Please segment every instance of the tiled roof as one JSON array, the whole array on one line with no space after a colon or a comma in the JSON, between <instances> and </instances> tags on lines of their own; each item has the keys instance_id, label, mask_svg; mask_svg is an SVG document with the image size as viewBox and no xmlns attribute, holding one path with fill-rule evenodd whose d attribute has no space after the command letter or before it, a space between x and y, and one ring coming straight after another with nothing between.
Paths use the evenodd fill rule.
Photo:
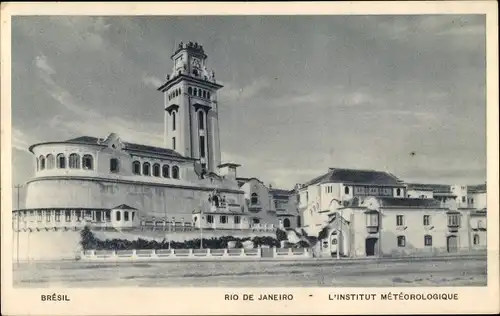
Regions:
<instances>
[{"instance_id":1,"label":"tiled roof","mask_svg":"<svg viewBox=\"0 0 500 316\"><path fill-rule=\"evenodd\" d=\"M401 180L389 173L380 171L370 170L344 169L336 168L331 168L327 173L312 180L305 184L305 186L322 183L339 183L362 184L385 185L401 185Z\"/></svg>"},{"instance_id":2,"label":"tiled roof","mask_svg":"<svg viewBox=\"0 0 500 316\"><path fill-rule=\"evenodd\" d=\"M407 207L436 208L441 208L441 204L439 201L432 199L405 198L398 198L382 197L376 199L381 203L381 207Z\"/></svg>"},{"instance_id":3,"label":"tiled roof","mask_svg":"<svg viewBox=\"0 0 500 316\"><path fill-rule=\"evenodd\" d=\"M132 207L125 204L120 205L113 208L114 209L122 209L133 210L137 210L137 209Z\"/></svg>"},{"instance_id":4,"label":"tiled roof","mask_svg":"<svg viewBox=\"0 0 500 316\"><path fill-rule=\"evenodd\" d=\"M287 196L291 194L293 190L278 189L272 188L273 189L269 189L269 193L273 195L285 195Z\"/></svg>"},{"instance_id":5,"label":"tiled roof","mask_svg":"<svg viewBox=\"0 0 500 316\"><path fill-rule=\"evenodd\" d=\"M436 184L428 184L412 183L408 183L406 187L410 190L414 190L429 191L446 193L447 192L451 192L451 187L450 185Z\"/></svg>"},{"instance_id":6,"label":"tiled roof","mask_svg":"<svg viewBox=\"0 0 500 316\"><path fill-rule=\"evenodd\" d=\"M152 146L133 143L123 142L126 149L134 151L140 151L159 154L177 157L183 157L182 155L171 149L164 148ZM104 140L96 137L86 136L79 137L67 140L67 142L75 143L88 144L93 145L98 144Z\"/></svg>"}]
</instances>

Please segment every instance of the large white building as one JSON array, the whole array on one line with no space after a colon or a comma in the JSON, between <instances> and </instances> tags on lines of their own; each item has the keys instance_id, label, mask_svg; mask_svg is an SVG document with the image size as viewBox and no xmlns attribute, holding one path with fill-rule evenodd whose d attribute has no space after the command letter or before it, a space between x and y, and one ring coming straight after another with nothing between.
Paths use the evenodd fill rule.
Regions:
<instances>
[{"instance_id":1,"label":"large white building","mask_svg":"<svg viewBox=\"0 0 500 316\"><path fill-rule=\"evenodd\" d=\"M80 228L90 221L94 226L131 227L139 225L141 220L162 219L166 222L187 222L196 227L239 229L250 228L251 224L244 192L236 181L238 165L231 163L221 164L220 156L218 91L223 87L215 78L214 71L207 71L207 57L201 45L191 42L187 44L180 43L172 57L174 64L171 74L166 76L166 81L157 89L163 94L164 132L164 147L156 147L127 142L114 133L104 138L85 136L64 140L34 144L29 149L33 154L34 179L28 180L25 209L20 211L24 228Z\"/></svg>"}]
</instances>

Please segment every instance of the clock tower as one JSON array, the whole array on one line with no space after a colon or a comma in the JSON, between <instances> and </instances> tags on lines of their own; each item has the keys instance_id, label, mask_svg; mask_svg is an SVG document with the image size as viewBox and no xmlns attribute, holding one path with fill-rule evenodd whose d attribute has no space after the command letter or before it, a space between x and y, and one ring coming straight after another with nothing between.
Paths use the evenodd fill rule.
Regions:
<instances>
[{"instance_id":1,"label":"clock tower","mask_svg":"<svg viewBox=\"0 0 500 316\"><path fill-rule=\"evenodd\" d=\"M158 90L164 93L164 146L177 152L184 156L199 160L203 169L209 172L216 172L220 162L220 148L218 115L217 92L222 86L216 82L214 71L208 71L206 66L207 56L204 52L203 47L197 43L190 42L186 44L181 42L171 57L174 63L171 75L167 75L166 81Z\"/></svg>"}]
</instances>

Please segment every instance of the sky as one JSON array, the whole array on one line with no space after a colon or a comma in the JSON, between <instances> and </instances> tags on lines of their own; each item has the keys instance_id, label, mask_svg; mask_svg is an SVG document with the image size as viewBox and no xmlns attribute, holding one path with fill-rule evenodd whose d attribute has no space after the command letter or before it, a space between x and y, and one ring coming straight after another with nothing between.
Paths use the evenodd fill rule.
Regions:
<instances>
[{"instance_id":1,"label":"sky","mask_svg":"<svg viewBox=\"0 0 500 316\"><path fill-rule=\"evenodd\" d=\"M115 131L124 141L163 146L163 95L156 89L172 69L171 53L180 41L201 43L208 57L208 67L215 69L216 79L224 85L219 95L219 117L222 161L242 164L237 176L258 178L274 187L289 188L323 174L331 167L381 170L388 171L409 182L460 184L483 184L486 179L486 106L485 17L480 15L444 16L294 16L88 17L12 17L12 127L13 183L24 183L33 176L33 158L27 147L32 143L64 140L84 135L104 137Z\"/></svg>"}]
</instances>

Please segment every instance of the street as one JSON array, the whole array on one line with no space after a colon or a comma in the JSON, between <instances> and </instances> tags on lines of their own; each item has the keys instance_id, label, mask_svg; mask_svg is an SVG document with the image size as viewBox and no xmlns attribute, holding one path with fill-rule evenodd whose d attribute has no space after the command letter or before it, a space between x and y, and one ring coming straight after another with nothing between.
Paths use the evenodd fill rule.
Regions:
<instances>
[{"instance_id":1,"label":"street","mask_svg":"<svg viewBox=\"0 0 500 316\"><path fill-rule=\"evenodd\" d=\"M369 261L347 262L324 261L276 262L155 262L133 263L94 263L72 262L34 263L22 263L18 266L14 263L14 287L48 287L52 286L71 287L103 287L126 286L159 287L192 286L259 287L279 286L340 287L445 286L485 286L487 278L486 257L476 257L474 258L447 258L419 260L373 262Z\"/></svg>"}]
</instances>

